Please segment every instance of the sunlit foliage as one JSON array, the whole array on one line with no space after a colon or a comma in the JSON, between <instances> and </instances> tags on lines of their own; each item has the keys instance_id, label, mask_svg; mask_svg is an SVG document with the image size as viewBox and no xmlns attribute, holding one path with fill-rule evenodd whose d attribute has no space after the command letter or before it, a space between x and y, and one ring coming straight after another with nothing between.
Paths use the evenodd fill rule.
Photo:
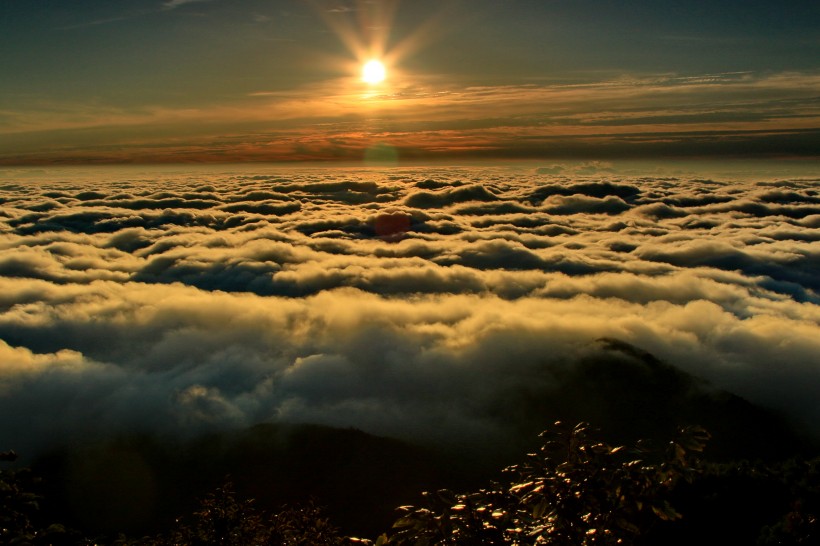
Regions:
<instances>
[{"instance_id":1,"label":"sunlit foliage","mask_svg":"<svg viewBox=\"0 0 820 546\"><path fill-rule=\"evenodd\" d=\"M545 442L538 453L530 454L526 462L506 469L512 480L508 485L496 484L489 489L467 494L455 494L445 490L427 495L427 507L401 507L404 514L394 525L393 533L382 537L378 544L413 545L555 544L564 545L621 544L638 536L655 520L676 520L682 516L668 503L667 497L679 480L692 480L700 470L697 455L704 447L709 434L697 427L683 429L677 438L662 450L652 450L640 445L633 448L615 447L595 439L588 425L582 424L569 428L557 422L555 427L541 434Z\"/></svg>"},{"instance_id":2,"label":"sunlit foliage","mask_svg":"<svg viewBox=\"0 0 820 546\"><path fill-rule=\"evenodd\" d=\"M543 444L537 452L529 454L524 462L505 469L504 480L468 494L443 490L425 493L421 506L403 506L391 530L376 539L345 537L314 502L284 507L273 513L258 509L253 501L239 497L229 479L201 499L193 514L175 519L167 531L150 537L130 538L125 535L89 538L60 524L45 524L37 482L28 469L0 469L0 545L111 546L463 546L541 545L574 546L620 545L757 544L761 546L818 544L820 504L820 459L791 459L777 464L744 461L716 464L703 461L701 457L710 435L700 427L682 428L671 442L653 445L641 441L630 447L610 445L585 423L572 426L557 423L542 434ZM17 454L8 451L0 456L0 461L14 463Z\"/></svg>"}]
</instances>

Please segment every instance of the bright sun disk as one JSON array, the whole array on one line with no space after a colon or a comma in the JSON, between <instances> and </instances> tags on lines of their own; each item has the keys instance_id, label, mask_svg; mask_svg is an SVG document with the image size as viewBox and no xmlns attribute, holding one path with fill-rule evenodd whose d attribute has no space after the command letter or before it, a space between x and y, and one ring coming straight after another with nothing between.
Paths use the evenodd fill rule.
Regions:
<instances>
[{"instance_id":1,"label":"bright sun disk","mask_svg":"<svg viewBox=\"0 0 820 546\"><path fill-rule=\"evenodd\" d=\"M371 60L363 65L362 72L362 81L363 81L369 84L376 84L382 82L386 76L386 70L384 64L377 60Z\"/></svg>"}]
</instances>

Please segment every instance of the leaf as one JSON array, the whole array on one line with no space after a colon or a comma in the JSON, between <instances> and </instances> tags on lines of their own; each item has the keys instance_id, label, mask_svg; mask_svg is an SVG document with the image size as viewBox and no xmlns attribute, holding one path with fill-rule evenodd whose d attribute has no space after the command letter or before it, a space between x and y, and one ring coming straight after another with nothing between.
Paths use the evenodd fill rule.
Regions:
<instances>
[{"instance_id":1,"label":"leaf","mask_svg":"<svg viewBox=\"0 0 820 546\"><path fill-rule=\"evenodd\" d=\"M682 462L685 461L685 456L686 452L684 448L680 445L676 443L674 444L675 458L675 459Z\"/></svg>"},{"instance_id":2,"label":"leaf","mask_svg":"<svg viewBox=\"0 0 820 546\"><path fill-rule=\"evenodd\" d=\"M532 513L534 518L539 519L543 518L549 511L550 505L545 499L536 505L533 509Z\"/></svg>"},{"instance_id":3,"label":"leaf","mask_svg":"<svg viewBox=\"0 0 820 546\"><path fill-rule=\"evenodd\" d=\"M66 534L67 532L66 528L60 524L50 524L45 531L45 534L49 535L58 534Z\"/></svg>"},{"instance_id":4,"label":"leaf","mask_svg":"<svg viewBox=\"0 0 820 546\"><path fill-rule=\"evenodd\" d=\"M654 513L662 520L667 521L673 521L682 518L682 515L675 510L668 502L664 502L662 506L652 506L651 508Z\"/></svg>"},{"instance_id":5,"label":"leaf","mask_svg":"<svg viewBox=\"0 0 820 546\"><path fill-rule=\"evenodd\" d=\"M622 518L618 518L615 523L618 527L631 533L636 535L640 534L640 529L638 526L627 520Z\"/></svg>"},{"instance_id":6,"label":"leaf","mask_svg":"<svg viewBox=\"0 0 820 546\"><path fill-rule=\"evenodd\" d=\"M530 482L520 483L522 484L517 484L511 487L510 490L511 493L516 494L526 489L531 487L535 482L531 481Z\"/></svg>"},{"instance_id":7,"label":"leaf","mask_svg":"<svg viewBox=\"0 0 820 546\"><path fill-rule=\"evenodd\" d=\"M392 527L395 528L408 527L416 525L418 523L418 519L411 515L402 517L395 521Z\"/></svg>"},{"instance_id":8,"label":"leaf","mask_svg":"<svg viewBox=\"0 0 820 546\"><path fill-rule=\"evenodd\" d=\"M702 452L711 436L706 430L699 426L690 426L681 430L680 433L679 443L685 447L688 450L696 452Z\"/></svg>"}]
</instances>

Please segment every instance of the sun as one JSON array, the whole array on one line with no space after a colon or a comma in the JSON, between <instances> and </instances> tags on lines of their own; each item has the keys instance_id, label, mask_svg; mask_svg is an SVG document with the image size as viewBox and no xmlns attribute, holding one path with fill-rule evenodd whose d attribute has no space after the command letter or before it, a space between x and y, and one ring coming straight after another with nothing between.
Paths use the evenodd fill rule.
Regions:
<instances>
[{"instance_id":1,"label":"sun","mask_svg":"<svg viewBox=\"0 0 820 546\"><path fill-rule=\"evenodd\" d=\"M386 69L384 65L381 61L373 59L365 63L362 68L362 81L369 84L377 84L383 81L386 77Z\"/></svg>"}]
</instances>

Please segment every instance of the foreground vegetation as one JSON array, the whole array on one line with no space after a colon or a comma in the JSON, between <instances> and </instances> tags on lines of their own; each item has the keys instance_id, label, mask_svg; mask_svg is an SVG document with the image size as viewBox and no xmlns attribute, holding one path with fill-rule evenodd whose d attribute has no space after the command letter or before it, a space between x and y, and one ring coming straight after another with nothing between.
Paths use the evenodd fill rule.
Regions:
<instances>
[{"instance_id":1,"label":"foreground vegetation","mask_svg":"<svg viewBox=\"0 0 820 546\"><path fill-rule=\"evenodd\" d=\"M391 528L374 540L344 536L315 503L286 506L272 513L257 508L253 501L240 498L228 480L200 500L199 509L174 521L164 533L131 539L123 535L89 538L79 532L47 521L41 512L38 482L29 469L4 469L0 475L0 545L45 545L236 546L264 545L315 546L350 544L386 546L480 545L751 544L820 544L820 459L763 464L749 461L715 464L705 462L702 455L710 435L700 427L687 427L663 446L640 442L628 447L610 445L586 424L568 426L558 423L542 434L542 447L520 464L504 469L504 479L467 494L443 490L425 493L423 505L398 507L399 516ZM0 454L7 465L17 458L13 452Z\"/></svg>"}]
</instances>

